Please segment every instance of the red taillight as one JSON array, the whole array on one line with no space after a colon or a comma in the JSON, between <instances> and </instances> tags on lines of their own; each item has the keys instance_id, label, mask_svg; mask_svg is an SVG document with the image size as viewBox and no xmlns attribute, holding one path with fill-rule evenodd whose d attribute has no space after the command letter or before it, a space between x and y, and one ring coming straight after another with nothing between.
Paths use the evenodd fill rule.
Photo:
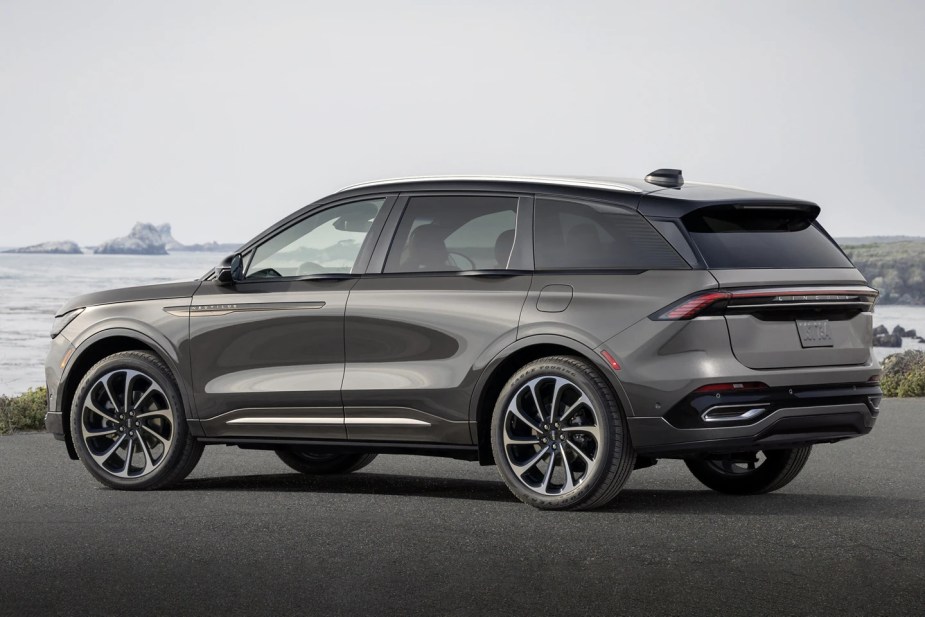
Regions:
<instances>
[{"instance_id":1,"label":"red taillight","mask_svg":"<svg viewBox=\"0 0 925 617\"><path fill-rule=\"evenodd\" d=\"M847 287L806 287L716 290L704 291L686 298L650 317L657 320L690 320L702 314L718 302L729 302L728 306L740 309L747 309L761 303L762 308L791 308L807 304L817 307L823 305L836 307L857 306L869 309L875 301L879 292L872 288L861 286Z\"/></svg>"},{"instance_id":2,"label":"red taillight","mask_svg":"<svg viewBox=\"0 0 925 617\"><path fill-rule=\"evenodd\" d=\"M708 393L735 392L747 390L756 390L769 388L767 385L761 382L743 382L739 383L722 383L705 385L695 390L695 393Z\"/></svg>"},{"instance_id":3,"label":"red taillight","mask_svg":"<svg viewBox=\"0 0 925 617\"><path fill-rule=\"evenodd\" d=\"M728 292L711 291L696 295L685 300L658 316L657 319L662 320L687 320L692 319L712 305L720 301L728 300L732 295Z\"/></svg>"}]
</instances>

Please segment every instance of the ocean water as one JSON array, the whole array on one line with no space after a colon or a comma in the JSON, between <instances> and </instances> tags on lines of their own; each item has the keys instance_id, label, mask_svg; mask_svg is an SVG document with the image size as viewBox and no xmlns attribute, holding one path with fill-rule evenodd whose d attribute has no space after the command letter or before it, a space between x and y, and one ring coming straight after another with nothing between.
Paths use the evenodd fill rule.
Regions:
<instances>
[{"instance_id":1,"label":"ocean water","mask_svg":"<svg viewBox=\"0 0 925 617\"><path fill-rule=\"evenodd\" d=\"M224 256L219 253L199 253L191 252L157 256L75 255L40 255L0 254L0 394L15 394L44 384L44 361L50 343L49 334L55 312L70 297L99 290L154 283L198 278L216 265ZM890 305L878 305L875 310L874 325L884 324L890 331L896 325L916 329L920 335L925 336L925 307ZM903 339L904 349L925 349L925 345L918 343L913 339ZM886 348L874 348L879 359L898 350Z\"/></svg>"},{"instance_id":2,"label":"ocean water","mask_svg":"<svg viewBox=\"0 0 925 617\"><path fill-rule=\"evenodd\" d=\"M17 394L31 387L44 385L44 362L50 343L49 334L55 312L71 297L99 290L179 280L190 280L200 277L220 262L225 255L218 253L179 252L162 256L10 254L0 253L0 394Z\"/></svg>"}]
</instances>

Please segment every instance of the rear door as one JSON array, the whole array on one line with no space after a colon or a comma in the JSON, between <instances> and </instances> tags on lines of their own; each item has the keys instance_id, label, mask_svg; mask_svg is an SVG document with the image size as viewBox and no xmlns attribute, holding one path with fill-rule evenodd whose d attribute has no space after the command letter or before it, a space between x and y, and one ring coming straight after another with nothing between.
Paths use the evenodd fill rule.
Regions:
<instances>
[{"instance_id":1,"label":"rear door","mask_svg":"<svg viewBox=\"0 0 925 617\"><path fill-rule=\"evenodd\" d=\"M316 210L261 243L246 255L245 279L233 285L221 285L212 280L203 284L194 296L190 312L190 354L192 362L194 395L200 420L207 436L346 438L340 389L344 371L344 314L348 297L368 259L393 197L383 196L336 204Z\"/></svg>"},{"instance_id":2,"label":"rear door","mask_svg":"<svg viewBox=\"0 0 925 617\"><path fill-rule=\"evenodd\" d=\"M346 368L342 393L349 439L472 444L468 413L471 392L481 369L502 349L516 340L519 315L531 283L532 241L530 230L533 197L507 193L459 193L403 194L388 221L367 272L351 291L346 314Z\"/></svg>"},{"instance_id":3,"label":"rear door","mask_svg":"<svg viewBox=\"0 0 925 617\"><path fill-rule=\"evenodd\" d=\"M726 316L733 352L746 367L761 369L863 364L869 360L872 340L872 305L876 294L846 256L815 220L816 209L789 207L724 205L703 208L683 217L684 227L720 287L735 292L727 304Z\"/></svg>"}]
</instances>

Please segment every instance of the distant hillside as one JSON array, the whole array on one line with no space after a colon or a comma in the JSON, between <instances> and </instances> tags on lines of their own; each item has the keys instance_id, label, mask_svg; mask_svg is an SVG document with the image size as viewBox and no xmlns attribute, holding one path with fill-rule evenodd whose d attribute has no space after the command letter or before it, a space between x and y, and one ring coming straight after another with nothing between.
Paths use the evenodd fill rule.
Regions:
<instances>
[{"instance_id":1,"label":"distant hillside","mask_svg":"<svg viewBox=\"0 0 925 617\"><path fill-rule=\"evenodd\" d=\"M901 242L925 242L925 237L909 236L870 236L866 237L849 237L835 238L839 245L843 247L855 245L878 244L889 244Z\"/></svg>"},{"instance_id":2,"label":"distant hillside","mask_svg":"<svg viewBox=\"0 0 925 617\"><path fill-rule=\"evenodd\" d=\"M842 245L843 249L871 284L881 292L880 302L887 304L925 305L925 239L908 239L896 241L885 241L871 242L876 238L867 238L867 243L852 245L839 241Z\"/></svg>"}]
</instances>

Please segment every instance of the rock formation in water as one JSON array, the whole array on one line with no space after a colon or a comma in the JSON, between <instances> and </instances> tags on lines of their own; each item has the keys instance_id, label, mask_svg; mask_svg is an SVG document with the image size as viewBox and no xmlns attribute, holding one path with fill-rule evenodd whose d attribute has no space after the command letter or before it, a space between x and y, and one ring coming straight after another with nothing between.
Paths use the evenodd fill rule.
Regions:
<instances>
[{"instance_id":1,"label":"rock formation in water","mask_svg":"<svg viewBox=\"0 0 925 617\"><path fill-rule=\"evenodd\" d=\"M54 254L81 254L82 252L77 243L70 241L52 241L6 251L4 252L10 253Z\"/></svg>"},{"instance_id":2,"label":"rock formation in water","mask_svg":"<svg viewBox=\"0 0 925 617\"><path fill-rule=\"evenodd\" d=\"M106 241L95 248L94 252L100 254L125 254L148 255L167 255L165 244L157 227L149 223L140 223L135 224L130 233L126 236Z\"/></svg>"}]
</instances>

